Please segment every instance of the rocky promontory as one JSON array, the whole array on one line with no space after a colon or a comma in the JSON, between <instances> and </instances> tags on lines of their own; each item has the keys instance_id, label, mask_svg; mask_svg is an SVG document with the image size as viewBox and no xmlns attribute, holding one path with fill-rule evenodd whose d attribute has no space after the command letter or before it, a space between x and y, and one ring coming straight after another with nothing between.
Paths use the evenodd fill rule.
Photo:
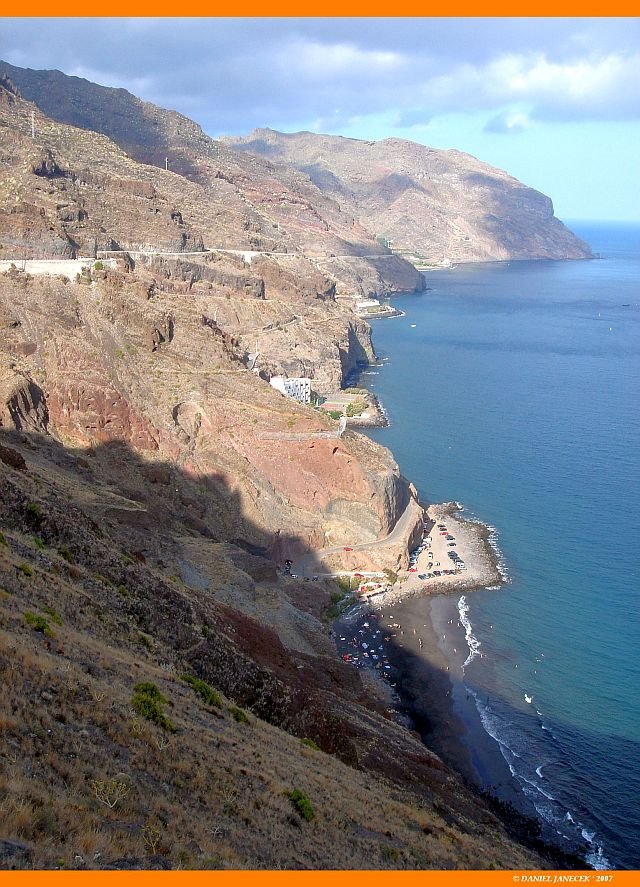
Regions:
<instances>
[{"instance_id":1,"label":"rocky promontory","mask_svg":"<svg viewBox=\"0 0 640 887\"><path fill-rule=\"evenodd\" d=\"M577 259L591 257L591 249L555 218L551 200L502 171L458 150L439 150L397 138L369 141L305 132L287 134L261 128L242 138L228 139L230 146L294 167L307 175L324 195L336 201L382 242L391 245L394 252L418 263L498 261L525 259Z\"/></svg>"}]
</instances>

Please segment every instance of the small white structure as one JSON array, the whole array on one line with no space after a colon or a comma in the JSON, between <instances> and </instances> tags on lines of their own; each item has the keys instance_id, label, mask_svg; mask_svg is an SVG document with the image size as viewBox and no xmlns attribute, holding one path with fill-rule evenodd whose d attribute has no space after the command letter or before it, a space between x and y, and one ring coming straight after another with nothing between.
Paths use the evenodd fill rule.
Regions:
<instances>
[{"instance_id":1,"label":"small white structure","mask_svg":"<svg viewBox=\"0 0 640 887\"><path fill-rule=\"evenodd\" d=\"M356 303L356 310L366 310L371 308L380 309L381 305L380 301L376 299L368 299Z\"/></svg>"},{"instance_id":2,"label":"small white structure","mask_svg":"<svg viewBox=\"0 0 640 887\"><path fill-rule=\"evenodd\" d=\"M260 353L257 349L256 352L248 354L247 359L247 368L252 372L256 374L260 373L257 364L258 358L260 357Z\"/></svg>"},{"instance_id":3,"label":"small white structure","mask_svg":"<svg viewBox=\"0 0 640 887\"><path fill-rule=\"evenodd\" d=\"M297 400L302 403L309 404L311 401L311 380L308 378L287 378L280 376L272 376L270 379L271 386L285 395Z\"/></svg>"}]
</instances>

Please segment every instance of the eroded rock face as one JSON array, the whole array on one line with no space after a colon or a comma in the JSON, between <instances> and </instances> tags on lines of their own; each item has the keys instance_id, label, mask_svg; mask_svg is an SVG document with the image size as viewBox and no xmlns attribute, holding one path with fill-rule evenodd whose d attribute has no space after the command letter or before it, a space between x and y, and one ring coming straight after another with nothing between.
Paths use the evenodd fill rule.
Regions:
<instances>
[{"instance_id":1,"label":"eroded rock face","mask_svg":"<svg viewBox=\"0 0 640 887\"><path fill-rule=\"evenodd\" d=\"M42 390L32 379L9 372L0 382L0 427L7 428L13 428L23 431L32 431L47 433L49 421L49 410Z\"/></svg>"},{"instance_id":2,"label":"eroded rock face","mask_svg":"<svg viewBox=\"0 0 640 887\"><path fill-rule=\"evenodd\" d=\"M237 292L227 284L204 279L193 282L187 294L163 287L163 275L150 269L97 272L92 281L68 282L53 278L0 275L0 320L7 332L3 345L5 365L19 360L22 376L7 370L2 421L6 426L49 432L70 443L93 446L120 441L146 457L172 459L197 485L210 485L216 506L199 505L189 516L190 525L199 533L225 539L242 538L266 552L297 552L338 543L372 542L388 533L412 495L388 452L351 431L338 440L335 423L313 410L285 397L246 367L241 342L225 330L228 317L244 325L262 300L246 298L243 275L236 277ZM325 379L339 385L345 371L366 352L358 337L369 330L331 299L314 298L310 293L290 291L296 337L314 342L306 366L326 360ZM285 299L266 303L266 312L287 310ZM153 472L150 480L158 489L171 483ZM142 526L143 517L132 513L126 517ZM286 321L278 332L286 336Z\"/></svg>"},{"instance_id":3,"label":"eroded rock face","mask_svg":"<svg viewBox=\"0 0 640 887\"><path fill-rule=\"evenodd\" d=\"M55 427L63 437L80 443L103 443L110 440L125 440L137 450L158 450L157 430L115 387L107 382L86 382L62 377L52 382L49 397L51 417Z\"/></svg>"}]
</instances>

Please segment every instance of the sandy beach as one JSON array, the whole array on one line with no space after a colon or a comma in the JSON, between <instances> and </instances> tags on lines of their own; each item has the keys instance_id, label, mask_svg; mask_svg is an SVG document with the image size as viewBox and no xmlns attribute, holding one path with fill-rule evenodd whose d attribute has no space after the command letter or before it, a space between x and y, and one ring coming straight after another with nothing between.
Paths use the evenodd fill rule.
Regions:
<instances>
[{"instance_id":1,"label":"sandy beach","mask_svg":"<svg viewBox=\"0 0 640 887\"><path fill-rule=\"evenodd\" d=\"M459 516L461 508L457 503L431 504L426 511L425 532L420 550L413 555L415 559L407 570L398 572L397 582L382 592L376 589L366 595L373 607L379 608L412 596L471 591L478 588L499 586L508 581L500 570L498 553L491 545L491 530L479 522L465 520Z\"/></svg>"},{"instance_id":2,"label":"sandy beach","mask_svg":"<svg viewBox=\"0 0 640 887\"><path fill-rule=\"evenodd\" d=\"M385 591L374 591L334 624L338 652L356 667L375 677L393 694L387 698L396 717L416 729L426 744L470 783L513 805L527 816L533 814L517 788L496 743L484 729L473 697L464 685L464 665L470 652L458 607L461 596L475 589L498 586L507 581L499 569L499 554L491 545L489 528L479 523L462 519L457 502L429 506L425 523L425 534L413 570L400 573L397 582ZM465 567L454 570L448 552L455 552Z\"/></svg>"}]
</instances>

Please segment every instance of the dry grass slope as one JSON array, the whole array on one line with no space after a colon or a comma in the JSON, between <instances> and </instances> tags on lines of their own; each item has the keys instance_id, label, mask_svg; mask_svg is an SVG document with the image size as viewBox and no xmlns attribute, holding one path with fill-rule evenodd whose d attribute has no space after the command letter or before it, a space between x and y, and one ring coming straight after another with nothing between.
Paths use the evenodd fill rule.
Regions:
<instances>
[{"instance_id":1,"label":"dry grass slope","mask_svg":"<svg viewBox=\"0 0 640 887\"><path fill-rule=\"evenodd\" d=\"M321 662L275 647L276 635L266 635L260 648L260 628L146 563L136 563L111 534L62 496L25 450L27 471L0 464L2 538L0 542L0 828L4 868L432 868L537 866L541 861L509 840L496 820L403 729L359 705L363 690L339 677L340 665L324 662L336 671L336 690L321 690L314 675ZM338 734L349 730L354 719L362 724L356 767L314 746L331 747L318 725L335 724ZM366 756L386 732L395 757L404 754L407 778ZM294 677L301 663L310 676L304 699L317 716L301 725L293 716L297 692ZM159 701L172 729L145 716L135 701L141 685L149 697ZM219 695L195 691L183 674L195 675ZM306 796L314 817L301 815L291 802ZM25 621L26 612L47 620L48 633ZM291 706L290 732L285 731L287 706Z\"/></svg>"}]
</instances>

